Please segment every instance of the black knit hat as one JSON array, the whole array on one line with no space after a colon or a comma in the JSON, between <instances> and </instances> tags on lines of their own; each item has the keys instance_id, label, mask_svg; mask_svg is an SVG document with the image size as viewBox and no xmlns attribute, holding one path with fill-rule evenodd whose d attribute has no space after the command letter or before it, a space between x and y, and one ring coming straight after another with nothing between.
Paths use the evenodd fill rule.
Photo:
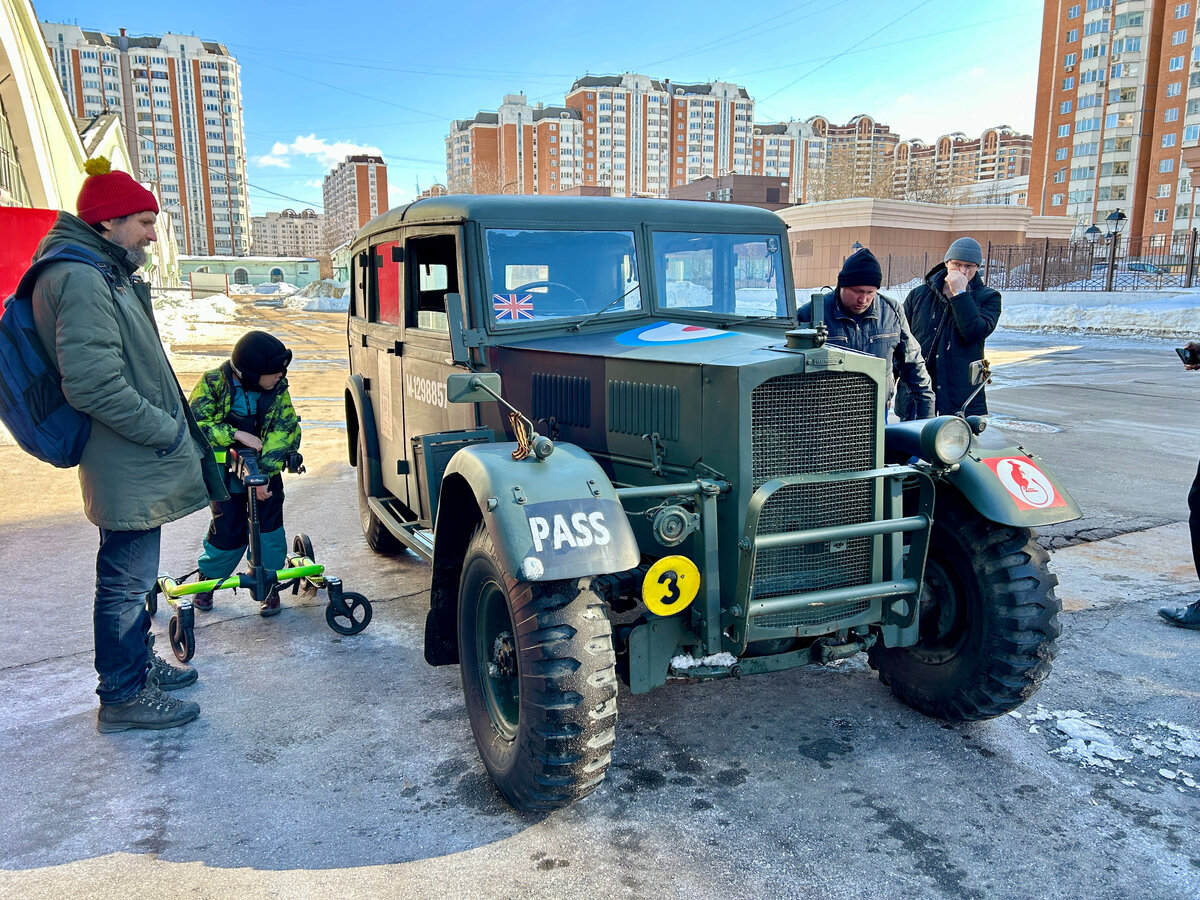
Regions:
<instances>
[{"instance_id":1,"label":"black knit hat","mask_svg":"<svg viewBox=\"0 0 1200 900\"><path fill-rule=\"evenodd\" d=\"M231 360L235 372L239 377L246 376L255 380L262 376L285 372L292 358L292 353L280 340L263 331L250 331L240 338L232 351Z\"/></svg>"},{"instance_id":2,"label":"black knit hat","mask_svg":"<svg viewBox=\"0 0 1200 900\"><path fill-rule=\"evenodd\" d=\"M843 287L872 286L878 288L882 285L882 268L877 258L866 248L862 248L851 255L846 259L837 276L837 287Z\"/></svg>"}]
</instances>

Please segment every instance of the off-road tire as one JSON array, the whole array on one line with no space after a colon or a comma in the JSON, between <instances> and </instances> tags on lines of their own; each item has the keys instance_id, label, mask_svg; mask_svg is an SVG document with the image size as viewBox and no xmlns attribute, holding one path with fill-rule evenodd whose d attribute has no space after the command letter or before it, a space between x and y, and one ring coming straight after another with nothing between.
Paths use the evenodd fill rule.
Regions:
<instances>
[{"instance_id":1,"label":"off-road tire","mask_svg":"<svg viewBox=\"0 0 1200 900\"><path fill-rule=\"evenodd\" d=\"M381 553L398 553L403 547L402 543L390 532L368 505L368 488L365 438L359 430L356 472L361 529L368 546L374 551Z\"/></svg>"},{"instance_id":2,"label":"off-road tire","mask_svg":"<svg viewBox=\"0 0 1200 900\"><path fill-rule=\"evenodd\" d=\"M545 582L516 582L504 572L488 530L480 524L466 547L458 600L458 632L462 679L468 715L483 763L505 799L518 810L546 810L564 807L587 795L603 781L610 762L617 717L617 682L611 624L590 578Z\"/></svg>"},{"instance_id":3,"label":"off-road tire","mask_svg":"<svg viewBox=\"0 0 1200 900\"><path fill-rule=\"evenodd\" d=\"M1030 529L996 524L981 517L960 496L947 492L938 497L922 599L919 643L913 647L885 648L878 644L870 651L870 662L898 699L928 715L952 721L980 720L995 717L1018 707L1033 695L1050 672L1061 630L1057 618L1062 606L1053 591L1058 579L1048 569L1048 554L1036 544Z\"/></svg>"}]
</instances>

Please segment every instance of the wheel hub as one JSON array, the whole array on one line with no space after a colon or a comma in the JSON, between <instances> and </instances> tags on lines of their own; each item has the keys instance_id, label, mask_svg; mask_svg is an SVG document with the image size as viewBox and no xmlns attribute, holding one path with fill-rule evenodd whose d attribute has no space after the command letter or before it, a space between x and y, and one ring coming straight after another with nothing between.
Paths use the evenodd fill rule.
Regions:
<instances>
[{"instance_id":1,"label":"wheel hub","mask_svg":"<svg viewBox=\"0 0 1200 900\"><path fill-rule=\"evenodd\" d=\"M516 677L516 662L515 649L511 633L506 631L499 634L493 644L491 661L495 668L495 674L501 677Z\"/></svg>"}]
</instances>

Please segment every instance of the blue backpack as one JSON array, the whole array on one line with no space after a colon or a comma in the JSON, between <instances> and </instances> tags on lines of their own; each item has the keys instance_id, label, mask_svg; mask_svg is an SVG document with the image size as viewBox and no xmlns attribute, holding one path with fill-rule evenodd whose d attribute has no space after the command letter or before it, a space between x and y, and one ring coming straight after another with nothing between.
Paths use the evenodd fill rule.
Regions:
<instances>
[{"instance_id":1,"label":"blue backpack","mask_svg":"<svg viewBox=\"0 0 1200 900\"><path fill-rule=\"evenodd\" d=\"M62 468L73 467L79 463L90 432L90 418L69 405L62 391L60 375L54 360L44 350L35 327L32 304L33 289L39 275L51 263L65 261L85 262L99 270L112 290L118 278L111 264L84 247L69 244L56 247L31 265L21 278L14 294L5 300L0 318L0 419L22 449L41 460Z\"/></svg>"}]
</instances>

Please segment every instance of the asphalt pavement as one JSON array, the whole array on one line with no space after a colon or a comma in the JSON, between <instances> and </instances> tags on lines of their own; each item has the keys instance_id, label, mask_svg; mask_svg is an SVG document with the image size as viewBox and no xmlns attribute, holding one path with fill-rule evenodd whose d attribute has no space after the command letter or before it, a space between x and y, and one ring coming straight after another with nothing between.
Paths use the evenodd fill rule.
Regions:
<instances>
[{"instance_id":1,"label":"asphalt pavement","mask_svg":"<svg viewBox=\"0 0 1200 900\"><path fill-rule=\"evenodd\" d=\"M1065 479L1089 513L1083 527L1059 535L1053 559L1066 609L1055 672L1018 714L961 726L930 720L896 702L859 656L841 664L705 685L675 685L638 697L621 690L617 742L608 779L592 796L569 809L545 815L516 814L493 789L474 750L456 667L430 669L421 654L429 568L410 554L378 557L360 539L353 473L338 454L336 353L292 375L311 453L310 473L288 481L287 528L311 535L318 560L375 603L374 622L358 637L339 637L325 625L323 599L285 596L283 614L263 620L245 595L221 594L196 631L199 684L180 693L203 707L198 722L166 733L97 734L89 616L95 531L80 515L74 475L29 462L14 448L0 446L0 600L7 613L0 634L0 835L0 897L593 897L694 896L832 898L1189 898L1200 896L1200 694L1196 680L1200 635L1162 625L1153 610L1197 595L1186 546L1182 494L1198 456L1196 389L1159 363L1159 344L1000 335L992 346L1005 354L991 403ZM189 571L207 518L195 515L164 529L163 568ZM309 332L337 333L335 315Z\"/></svg>"}]
</instances>

